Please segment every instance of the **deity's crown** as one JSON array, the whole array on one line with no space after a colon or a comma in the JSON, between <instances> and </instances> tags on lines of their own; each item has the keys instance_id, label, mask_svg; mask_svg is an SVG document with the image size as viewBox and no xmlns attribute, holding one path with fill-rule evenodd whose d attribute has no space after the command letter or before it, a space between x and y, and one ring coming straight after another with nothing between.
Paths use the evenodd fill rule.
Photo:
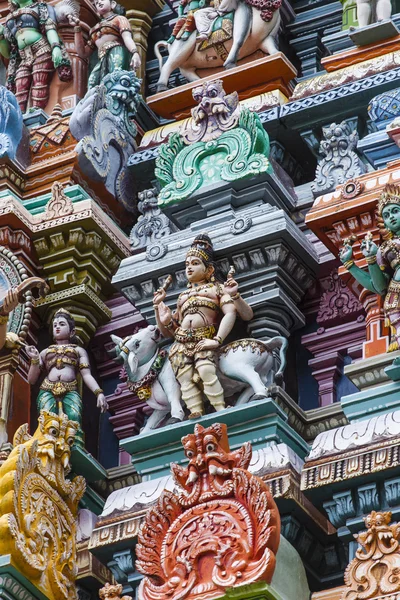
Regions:
<instances>
[{"instance_id":1,"label":"deity's crown","mask_svg":"<svg viewBox=\"0 0 400 600\"><path fill-rule=\"evenodd\" d=\"M63 316L63 315L70 318L70 319L74 320L72 314L67 310L63 308L59 308L55 313L53 319L59 316Z\"/></svg>"},{"instance_id":2,"label":"deity's crown","mask_svg":"<svg viewBox=\"0 0 400 600\"><path fill-rule=\"evenodd\" d=\"M393 184L387 184L384 188L381 194L379 199L377 208L378 210L378 214L381 215L383 210L386 205L391 204L400 204L400 186Z\"/></svg>"},{"instance_id":3,"label":"deity's crown","mask_svg":"<svg viewBox=\"0 0 400 600\"><path fill-rule=\"evenodd\" d=\"M188 251L186 256L195 256L199 258L207 264L213 261L213 246L210 237L205 233L203 234L199 234L193 241L191 246Z\"/></svg>"}]
</instances>

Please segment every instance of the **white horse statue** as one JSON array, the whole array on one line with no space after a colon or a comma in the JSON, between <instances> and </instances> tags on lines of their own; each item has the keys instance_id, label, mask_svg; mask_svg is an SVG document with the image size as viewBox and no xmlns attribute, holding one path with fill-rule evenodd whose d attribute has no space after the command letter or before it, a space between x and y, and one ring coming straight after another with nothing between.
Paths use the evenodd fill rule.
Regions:
<instances>
[{"instance_id":1,"label":"white horse statue","mask_svg":"<svg viewBox=\"0 0 400 600\"><path fill-rule=\"evenodd\" d=\"M176 379L165 351L161 351L162 360L158 359L160 352L158 345L161 333L153 324L124 339L112 334L117 359L124 364L128 377L128 385L136 392L142 392L149 406L154 409L141 433L156 429L171 413L170 423L182 421L184 417L181 401L180 386ZM240 392L235 404L237 405L266 397L268 386L281 381L286 362L287 339L278 335L267 342L251 338L235 341L223 346L219 354L218 376L224 389L226 399ZM279 350L279 359L273 354L274 350Z\"/></svg>"},{"instance_id":2,"label":"white horse statue","mask_svg":"<svg viewBox=\"0 0 400 600\"><path fill-rule=\"evenodd\" d=\"M180 69L182 75L190 82L201 79L196 70L222 66L226 69L235 67L239 59L249 56L259 49L270 55L278 52L275 42L275 37L278 32L280 24L280 14L279 9L275 9L270 20L266 20L261 10L251 5L251 0L227 0L229 4L229 10L234 11L234 17L232 39L223 42L229 52L225 61L215 51L199 50L196 31L192 32L189 38L185 40L175 39L171 45L166 41L160 41L155 46L155 53L160 63L160 75L157 85L157 91L161 92L167 89L169 77L176 68ZM169 56L164 65L160 50L163 46L168 48ZM224 0L220 6L220 13L223 4Z\"/></svg>"}]
</instances>

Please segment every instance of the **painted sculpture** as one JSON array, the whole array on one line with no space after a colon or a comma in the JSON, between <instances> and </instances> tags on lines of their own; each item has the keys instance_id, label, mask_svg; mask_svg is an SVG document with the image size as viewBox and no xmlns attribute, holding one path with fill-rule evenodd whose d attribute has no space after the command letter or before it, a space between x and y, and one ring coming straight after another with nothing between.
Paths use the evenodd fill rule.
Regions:
<instances>
[{"instance_id":1,"label":"painted sculpture","mask_svg":"<svg viewBox=\"0 0 400 600\"><path fill-rule=\"evenodd\" d=\"M182 438L185 454L189 461L187 468L171 463L172 473L180 494L164 490L155 507L149 509L138 537L136 569L145 576L140 585L138 600L177 600L208 600L221 597L226 589L259 581L271 582L275 567L275 556L278 549L280 537L280 522L279 513L268 487L263 481L247 471L253 450L248 442L236 451L230 452L226 425L217 423L206 429L197 423L194 432Z\"/></svg>"},{"instance_id":2,"label":"painted sculpture","mask_svg":"<svg viewBox=\"0 0 400 600\"><path fill-rule=\"evenodd\" d=\"M136 114L141 99L140 92L141 82L132 71L117 69L104 77L101 84L89 90L85 96L77 105L70 119L70 130L72 134L79 142L76 147L79 164L83 172L93 179L103 181L106 188L129 211L134 212L134 180L127 166L128 157L136 150L135 138L138 130L132 119Z\"/></svg>"},{"instance_id":3,"label":"painted sculpture","mask_svg":"<svg viewBox=\"0 0 400 600\"><path fill-rule=\"evenodd\" d=\"M368 265L368 273L359 268L353 259L352 239L346 239L340 254L340 258L344 265L354 278L366 289L374 293L385 296L384 309L386 324L391 330L391 343L389 347L389 351L400 349L400 202L400 187L393 184L387 184L380 197L377 207L377 222L383 241L379 246L373 241L371 235L367 234L362 242L360 247Z\"/></svg>"},{"instance_id":4,"label":"painted sculpture","mask_svg":"<svg viewBox=\"0 0 400 600\"><path fill-rule=\"evenodd\" d=\"M105 76L117 70L126 70L133 69L136 73L141 65L141 60L134 40L131 26L128 19L124 15L125 9L113 0L94 0L94 6L100 18L100 22L90 29L88 44L84 40L79 20L74 14L69 16L70 23L74 25L75 39L75 46L79 56L86 59L97 49L98 61L90 75L88 83L88 90L100 84Z\"/></svg>"},{"instance_id":5,"label":"painted sculpture","mask_svg":"<svg viewBox=\"0 0 400 600\"><path fill-rule=\"evenodd\" d=\"M189 81L194 81L200 78L201 69L209 69L211 60L213 67L223 67L227 69L235 67L239 58L244 58L259 50L271 55L278 51L275 40L280 24L280 12L281 0L216 0L212 2L200 0L182 0L179 11L180 17L168 41L160 41L155 46L155 52L160 64L160 75L157 85L157 91L163 91L167 89L169 77L176 68L180 69L183 76ZM159 50L165 46L169 53L168 60L164 64Z\"/></svg>"},{"instance_id":6,"label":"painted sculpture","mask_svg":"<svg viewBox=\"0 0 400 600\"><path fill-rule=\"evenodd\" d=\"M13 159L16 155L17 149L22 137L23 121L21 110L16 99L15 95L3 86L0 86L0 158L6 155Z\"/></svg>"},{"instance_id":7,"label":"painted sculpture","mask_svg":"<svg viewBox=\"0 0 400 600\"><path fill-rule=\"evenodd\" d=\"M357 154L356 150L359 139L358 133L347 123L344 121L340 123L332 123L328 126L322 128L323 138L320 143L319 150L320 158L319 158L314 180L310 186L315 197L326 193L330 191L334 191L337 186L345 183L365 173L366 167Z\"/></svg>"},{"instance_id":8,"label":"painted sculpture","mask_svg":"<svg viewBox=\"0 0 400 600\"><path fill-rule=\"evenodd\" d=\"M106 583L104 587L99 590L99 598L102 600L132 600L132 597L126 595L122 596L123 590L123 586L120 584L111 585L113 584Z\"/></svg>"},{"instance_id":9,"label":"painted sculpture","mask_svg":"<svg viewBox=\"0 0 400 600\"><path fill-rule=\"evenodd\" d=\"M184 420L184 412L181 406L181 396L179 384L176 380L166 351L157 347L161 336L159 331L155 326L151 325L137 333L124 339L115 335L111 336L115 346L116 360L124 365L128 378L128 386L141 400L145 400L153 411L141 433L157 428L170 413L169 424Z\"/></svg>"},{"instance_id":10,"label":"painted sculpture","mask_svg":"<svg viewBox=\"0 0 400 600\"><path fill-rule=\"evenodd\" d=\"M69 57L57 31L57 10L48 3L35 0L13 0L10 4L10 13L6 20L4 25L0 26L0 54L9 60L7 76L7 87L15 94L22 112L27 111L29 99L31 107L44 109L48 103L50 85L53 74L56 69L61 81L68 81L72 79L72 71ZM71 6L71 12L75 9L72 1Z\"/></svg>"},{"instance_id":11,"label":"painted sculpture","mask_svg":"<svg viewBox=\"0 0 400 600\"><path fill-rule=\"evenodd\" d=\"M79 425L64 414L55 414L42 411L39 417L39 425L32 438L28 433L28 425L20 426L14 437L14 449L0 468L0 554L11 556L12 564L23 574L50 600L78 600L74 579L77 575L76 540L76 520L78 512L78 504L85 491L85 480L80 475L71 480L65 479L70 470L71 450Z\"/></svg>"},{"instance_id":12,"label":"painted sculpture","mask_svg":"<svg viewBox=\"0 0 400 600\"><path fill-rule=\"evenodd\" d=\"M179 131L172 134L167 143L161 146L156 163L155 173L162 187L158 200L161 207L176 203L186 199L203 186L233 181L262 173L269 173L272 169L269 160L269 139L257 114L244 107L240 107L237 92L226 95L221 80L215 80L201 85L193 89L193 98L199 105L192 109L192 118L185 122Z\"/></svg>"},{"instance_id":13,"label":"painted sculpture","mask_svg":"<svg viewBox=\"0 0 400 600\"><path fill-rule=\"evenodd\" d=\"M278 336L267 342L251 339L238 340L223 346L224 341L231 331L238 315L245 321L250 321L254 312L241 296L231 270L224 285L216 280L212 244L208 234L199 234L186 255L186 274L188 281L188 289L180 294L175 313L164 303L167 285L155 291L154 304L157 324L164 336L175 340L168 352L174 374L180 385L182 398L190 413L189 418L198 418L204 414L203 392L216 411L223 410L225 406L225 397L231 397L233 393L241 392L235 403L240 404L250 399L265 398L267 382L272 384L274 376L279 380L285 365L286 339ZM279 371L274 370L275 362L272 351L279 348L281 363ZM136 353L142 352L138 344Z\"/></svg>"},{"instance_id":14,"label":"painted sculpture","mask_svg":"<svg viewBox=\"0 0 400 600\"><path fill-rule=\"evenodd\" d=\"M53 413L64 413L72 420L78 423L79 427L75 437L75 445L84 447L84 435L81 427L82 419L82 399L78 391L78 384L77 377L79 372L85 384L97 396L97 405L104 413L108 408L104 394L91 373L87 352L74 342L75 332L75 323L70 313L63 309L59 309L55 314L52 320L54 344L40 352L33 346L26 347L26 351L30 359L30 368L28 374L28 382L32 385L36 383L43 370L46 376L42 383L37 399L37 407L39 412L44 410Z\"/></svg>"},{"instance_id":15,"label":"painted sculpture","mask_svg":"<svg viewBox=\"0 0 400 600\"><path fill-rule=\"evenodd\" d=\"M357 18L359 27L365 27L373 23L389 20L391 18L392 8L391 0L377 0L375 3L371 0L356 0L357 8Z\"/></svg>"},{"instance_id":16,"label":"painted sculpture","mask_svg":"<svg viewBox=\"0 0 400 600\"><path fill-rule=\"evenodd\" d=\"M379 512L373 511L364 519L367 530L362 532L355 536L360 546L357 550L355 557L348 566L344 574L345 588L341 600L370 600L383 597L397 597L400 591L400 582L397 574L400 568L400 551L399 547L400 533L400 527L398 523L391 524L392 512Z\"/></svg>"}]
</instances>

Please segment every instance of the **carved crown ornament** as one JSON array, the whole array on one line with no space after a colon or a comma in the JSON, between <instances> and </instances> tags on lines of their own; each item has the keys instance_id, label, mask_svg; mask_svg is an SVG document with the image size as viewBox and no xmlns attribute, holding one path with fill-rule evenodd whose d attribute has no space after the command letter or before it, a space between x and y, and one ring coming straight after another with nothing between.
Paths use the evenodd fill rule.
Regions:
<instances>
[{"instance_id":1,"label":"carved crown ornament","mask_svg":"<svg viewBox=\"0 0 400 600\"><path fill-rule=\"evenodd\" d=\"M245 443L239 450L230 451L226 425L217 423L206 429L196 423L194 433L181 438L189 463L186 468L172 463L171 470L180 493L164 491L155 506L148 511L138 537L136 569L145 575L139 589L138 600L209 600L220 597L229 588L260 581L270 583L274 572L280 537L280 519L278 510L267 485L259 478L249 473L248 468L252 453L251 444Z\"/></svg>"},{"instance_id":2,"label":"carved crown ornament","mask_svg":"<svg viewBox=\"0 0 400 600\"><path fill-rule=\"evenodd\" d=\"M39 425L33 437L28 434L28 424L22 425L17 431L13 439L14 448L8 458L0 467L0 554L5 555L9 554L13 565L50 600L78 600L75 582L77 574L76 537L76 522L79 502L85 491L85 479L79 475L71 480L65 478L71 471L70 464L71 450L79 424L68 419L67 415L42 411L38 419Z\"/></svg>"},{"instance_id":3,"label":"carved crown ornament","mask_svg":"<svg viewBox=\"0 0 400 600\"><path fill-rule=\"evenodd\" d=\"M373 511L364 519L367 530L355 536L360 546L356 552L355 558L351 561L346 570L344 576L346 588L343 593L341 600L365 600L385 598L396 600L400 591L400 579L398 575L400 567L400 551L399 547L400 531L400 524L391 524L392 512L377 512Z\"/></svg>"}]
</instances>

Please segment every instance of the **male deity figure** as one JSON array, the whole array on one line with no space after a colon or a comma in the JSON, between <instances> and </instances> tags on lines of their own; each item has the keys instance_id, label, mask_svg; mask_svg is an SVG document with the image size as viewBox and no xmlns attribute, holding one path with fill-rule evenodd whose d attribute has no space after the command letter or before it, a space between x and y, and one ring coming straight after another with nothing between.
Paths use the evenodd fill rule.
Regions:
<instances>
[{"instance_id":1,"label":"male deity figure","mask_svg":"<svg viewBox=\"0 0 400 600\"><path fill-rule=\"evenodd\" d=\"M377 210L377 222L384 242L379 246L373 242L371 234L367 234L362 242L360 247L366 259L368 266L368 273L361 269L354 263L352 245L351 240L345 240L344 245L340 253L340 258L344 265L354 278L366 289L374 293L385 296L384 309L386 320L386 325L390 326L393 339L388 351L393 351L400 348L400 187L389 183L384 189L379 200Z\"/></svg>"},{"instance_id":2,"label":"male deity figure","mask_svg":"<svg viewBox=\"0 0 400 600\"><path fill-rule=\"evenodd\" d=\"M169 352L169 359L181 388L182 398L190 412L189 418L199 418L203 413L202 389L216 411L224 410L225 406L223 389L217 375L218 350L233 328L238 313L244 321L249 321L253 316L253 310L242 298L238 290L238 285L231 274L223 285L215 280L215 267L213 263L213 247L208 234L200 234L195 239L186 256L186 274L188 281L188 290L181 293L178 299L177 308L174 313L165 305L166 289L160 288L155 292L153 303L157 324L164 336L176 339Z\"/></svg>"},{"instance_id":3,"label":"male deity figure","mask_svg":"<svg viewBox=\"0 0 400 600\"><path fill-rule=\"evenodd\" d=\"M28 375L28 382L32 385L36 383L43 369L47 375L41 386L37 399L37 406L39 414L43 410L56 414L65 413L69 419L79 423L79 428L75 440L75 445L84 446L84 435L81 427L82 419L82 400L78 390L77 376L79 371L85 384L97 396L97 405L103 413L109 408L103 392L91 373L87 352L81 347L74 343L75 331L75 322L71 314L66 309L59 309L52 318L54 344L40 352L33 346L26 347L26 351L31 360Z\"/></svg>"},{"instance_id":4,"label":"male deity figure","mask_svg":"<svg viewBox=\"0 0 400 600\"><path fill-rule=\"evenodd\" d=\"M89 41L85 44L79 19L73 15L69 15L69 22L74 25L75 37L75 44L78 54L82 58L88 58L97 48L98 54L98 60L90 75L88 83L88 90L98 85L106 75L118 69L126 70L131 69L137 73L141 65L141 60L134 40L131 26L129 21L124 15L125 9L113 0L94 0L94 5L101 20L89 32Z\"/></svg>"},{"instance_id":5,"label":"male deity figure","mask_svg":"<svg viewBox=\"0 0 400 600\"><path fill-rule=\"evenodd\" d=\"M218 17L235 10L237 4L237 0L181 0L178 10L178 14L179 18L167 43L172 43L177 37L181 40L187 40L194 31L197 31L197 41L202 41L207 39L212 30L214 22Z\"/></svg>"},{"instance_id":6,"label":"male deity figure","mask_svg":"<svg viewBox=\"0 0 400 600\"><path fill-rule=\"evenodd\" d=\"M16 96L22 112L26 111L29 98L31 95L31 107L45 109L49 98L49 87L54 70L58 69L59 78L63 81L71 80L72 75L70 61L57 32L57 22L55 9L49 3L38 0L10 0L10 13L4 25L0 25L0 54L10 60L8 68L7 86Z\"/></svg>"}]
</instances>

